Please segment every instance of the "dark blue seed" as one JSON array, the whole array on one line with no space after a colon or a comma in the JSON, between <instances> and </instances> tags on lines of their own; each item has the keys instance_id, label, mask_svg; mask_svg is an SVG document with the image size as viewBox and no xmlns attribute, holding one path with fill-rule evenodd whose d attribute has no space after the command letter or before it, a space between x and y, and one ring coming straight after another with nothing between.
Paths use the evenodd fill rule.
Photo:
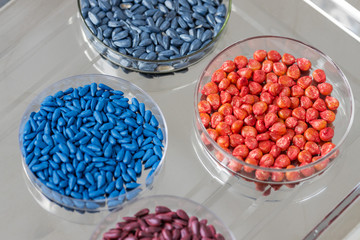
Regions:
<instances>
[{"instance_id":1,"label":"dark blue seed","mask_svg":"<svg viewBox=\"0 0 360 240\"><path fill-rule=\"evenodd\" d=\"M143 161L147 161L150 157L154 155L154 150L152 148L148 148L150 149L147 149L142 159Z\"/></svg>"},{"instance_id":2,"label":"dark blue seed","mask_svg":"<svg viewBox=\"0 0 360 240\"><path fill-rule=\"evenodd\" d=\"M125 164L129 164L132 160L132 156L130 152L131 151L125 151L125 155L124 156L123 161Z\"/></svg>"},{"instance_id":3,"label":"dark blue seed","mask_svg":"<svg viewBox=\"0 0 360 240\"><path fill-rule=\"evenodd\" d=\"M36 172L40 171L49 167L47 166L50 165L46 162L42 162L42 163L35 165L31 167L31 171Z\"/></svg>"},{"instance_id":4,"label":"dark blue seed","mask_svg":"<svg viewBox=\"0 0 360 240\"><path fill-rule=\"evenodd\" d=\"M142 116L146 115L145 114L145 104L144 103L140 103L139 106L139 111Z\"/></svg>"},{"instance_id":5,"label":"dark blue seed","mask_svg":"<svg viewBox=\"0 0 360 240\"><path fill-rule=\"evenodd\" d=\"M125 186L126 189L129 190L137 188L139 185L140 187L140 184L135 182L129 182L131 183L126 183Z\"/></svg>"},{"instance_id":6,"label":"dark blue seed","mask_svg":"<svg viewBox=\"0 0 360 240\"><path fill-rule=\"evenodd\" d=\"M201 47L202 43L199 39L195 39L190 45L189 50L189 52L192 52L197 50Z\"/></svg>"},{"instance_id":7,"label":"dark blue seed","mask_svg":"<svg viewBox=\"0 0 360 240\"><path fill-rule=\"evenodd\" d=\"M167 31L165 30L169 28L171 24L169 20L164 20L166 21L163 21L159 27L161 31Z\"/></svg>"},{"instance_id":8,"label":"dark blue seed","mask_svg":"<svg viewBox=\"0 0 360 240\"><path fill-rule=\"evenodd\" d=\"M165 51L161 51L159 54L159 56L169 57L173 55L174 55L174 51L172 50L163 50Z\"/></svg>"},{"instance_id":9,"label":"dark blue seed","mask_svg":"<svg viewBox=\"0 0 360 240\"><path fill-rule=\"evenodd\" d=\"M226 8L224 4L222 4L217 8L216 15L217 16L225 17L226 15Z\"/></svg>"},{"instance_id":10,"label":"dark blue seed","mask_svg":"<svg viewBox=\"0 0 360 240\"><path fill-rule=\"evenodd\" d=\"M155 154L156 155L161 159L162 157L162 150L160 146L156 145L156 147L155 145L153 149Z\"/></svg>"},{"instance_id":11,"label":"dark blue seed","mask_svg":"<svg viewBox=\"0 0 360 240\"><path fill-rule=\"evenodd\" d=\"M122 172L122 175L121 176L124 182L129 183L127 182L131 182L131 178L126 172Z\"/></svg>"},{"instance_id":12,"label":"dark blue seed","mask_svg":"<svg viewBox=\"0 0 360 240\"><path fill-rule=\"evenodd\" d=\"M188 34L181 34L179 35L180 39L181 39L186 42L189 42L190 43L194 41L195 37Z\"/></svg>"},{"instance_id":13,"label":"dark blue seed","mask_svg":"<svg viewBox=\"0 0 360 240\"><path fill-rule=\"evenodd\" d=\"M139 43L139 46L144 47L149 45L152 44L152 40L148 38L143 40Z\"/></svg>"}]
</instances>

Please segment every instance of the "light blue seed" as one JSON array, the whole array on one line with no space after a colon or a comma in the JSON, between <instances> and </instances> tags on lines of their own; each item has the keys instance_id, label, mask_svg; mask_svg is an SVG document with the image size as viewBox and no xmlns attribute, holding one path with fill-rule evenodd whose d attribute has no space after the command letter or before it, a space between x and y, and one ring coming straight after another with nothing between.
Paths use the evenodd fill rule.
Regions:
<instances>
[{"instance_id":1,"label":"light blue seed","mask_svg":"<svg viewBox=\"0 0 360 240\"><path fill-rule=\"evenodd\" d=\"M159 146L162 147L163 147L162 141L160 140L155 136L154 135L153 140L154 144Z\"/></svg>"},{"instance_id":2,"label":"light blue seed","mask_svg":"<svg viewBox=\"0 0 360 240\"><path fill-rule=\"evenodd\" d=\"M125 164L129 164L132 160L132 156L130 152L131 151L127 151L126 149L125 154L123 159L123 163Z\"/></svg>"},{"instance_id":3,"label":"light blue seed","mask_svg":"<svg viewBox=\"0 0 360 240\"><path fill-rule=\"evenodd\" d=\"M164 20L166 21L163 21L159 27L161 31L165 31L169 28L171 24L169 20Z\"/></svg>"},{"instance_id":4,"label":"light blue seed","mask_svg":"<svg viewBox=\"0 0 360 240\"><path fill-rule=\"evenodd\" d=\"M215 15L215 19L216 23L223 24L225 22L225 18L224 17L216 16Z\"/></svg>"},{"instance_id":5,"label":"light blue seed","mask_svg":"<svg viewBox=\"0 0 360 240\"><path fill-rule=\"evenodd\" d=\"M188 34L181 34L179 35L180 39L181 39L186 42L189 42L190 43L194 41L195 37Z\"/></svg>"},{"instance_id":6,"label":"light blue seed","mask_svg":"<svg viewBox=\"0 0 360 240\"><path fill-rule=\"evenodd\" d=\"M162 40L162 44L164 48L165 49L169 49L170 43L170 37L166 35L164 35Z\"/></svg>"},{"instance_id":7,"label":"light blue seed","mask_svg":"<svg viewBox=\"0 0 360 240\"><path fill-rule=\"evenodd\" d=\"M212 38L213 36L213 34L211 30L207 29L204 33L200 39L203 43L204 42Z\"/></svg>"},{"instance_id":8,"label":"light blue seed","mask_svg":"<svg viewBox=\"0 0 360 240\"><path fill-rule=\"evenodd\" d=\"M170 57L170 56L174 55L174 51L172 50L163 50L165 51L160 52L158 56L163 57Z\"/></svg>"},{"instance_id":9,"label":"light blue seed","mask_svg":"<svg viewBox=\"0 0 360 240\"><path fill-rule=\"evenodd\" d=\"M177 39L172 39L170 40L170 44L176 46L180 46L185 42L183 40L176 38Z\"/></svg>"},{"instance_id":10,"label":"light blue seed","mask_svg":"<svg viewBox=\"0 0 360 240\"><path fill-rule=\"evenodd\" d=\"M131 190L136 188L140 186L140 184L135 182L129 182L131 183L127 183L126 182L125 187L127 190Z\"/></svg>"},{"instance_id":11,"label":"light blue seed","mask_svg":"<svg viewBox=\"0 0 360 240\"><path fill-rule=\"evenodd\" d=\"M219 33L222 28L223 24L221 23L219 23L215 25L214 30L214 36L215 36Z\"/></svg>"},{"instance_id":12,"label":"light blue seed","mask_svg":"<svg viewBox=\"0 0 360 240\"><path fill-rule=\"evenodd\" d=\"M161 25L164 21L164 18L163 17L159 17L155 22L155 26L159 28L159 30Z\"/></svg>"},{"instance_id":13,"label":"light blue seed","mask_svg":"<svg viewBox=\"0 0 360 240\"><path fill-rule=\"evenodd\" d=\"M113 146L112 144L108 144L108 145L104 150L104 157L109 158L112 156L113 150Z\"/></svg>"},{"instance_id":14,"label":"light blue seed","mask_svg":"<svg viewBox=\"0 0 360 240\"><path fill-rule=\"evenodd\" d=\"M32 166L31 169L32 172L37 172L45 169L48 168L48 164L49 166L48 162L42 162L42 163L35 165Z\"/></svg>"},{"instance_id":15,"label":"light blue seed","mask_svg":"<svg viewBox=\"0 0 360 240\"><path fill-rule=\"evenodd\" d=\"M161 4L157 4L159 5L157 6L160 11L165 14L167 14L169 11L167 7L163 4L159 3Z\"/></svg>"},{"instance_id":16,"label":"light blue seed","mask_svg":"<svg viewBox=\"0 0 360 240\"><path fill-rule=\"evenodd\" d=\"M115 34L112 38L113 41L117 41L128 37L129 33L129 31L128 30L125 30L121 31ZM115 45L117 46L116 43Z\"/></svg>"},{"instance_id":17,"label":"light blue seed","mask_svg":"<svg viewBox=\"0 0 360 240\"><path fill-rule=\"evenodd\" d=\"M144 47L148 46L148 45L152 44L152 40L148 38L143 40L139 43L139 46Z\"/></svg>"},{"instance_id":18,"label":"light blue seed","mask_svg":"<svg viewBox=\"0 0 360 240\"><path fill-rule=\"evenodd\" d=\"M190 3L186 0L180 0L178 1L180 5L186 8L190 9L192 7L188 4Z\"/></svg>"},{"instance_id":19,"label":"light blue seed","mask_svg":"<svg viewBox=\"0 0 360 240\"><path fill-rule=\"evenodd\" d=\"M221 4L217 9L216 14L214 15L224 17L226 16L226 8L224 4Z\"/></svg>"},{"instance_id":20,"label":"light blue seed","mask_svg":"<svg viewBox=\"0 0 360 240\"><path fill-rule=\"evenodd\" d=\"M145 142L144 140L141 146L144 146L152 142L152 137L147 137L145 140Z\"/></svg>"},{"instance_id":21,"label":"light blue seed","mask_svg":"<svg viewBox=\"0 0 360 240\"><path fill-rule=\"evenodd\" d=\"M153 63L150 63L140 62L138 66L139 70L146 71L153 71L157 68L157 64Z\"/></svg>"},{"instance_id":22,"label":"light blue seed","mask_svg":"<svg viewBox=\"0 0 360 240\"><path fill-rule=\"evenodd\" d=\"M208 14L207 13L206 18L207 21L210 25L215 26L216 24L217 23L213 14Z\"/></svg>"},{"instance_id":23,"label":"light blue seed","mask_svg":"<svg viewBox=\"0 0 360 240\"><path fill-rule=\"evenodd\" d=\"M197 5L192 8L195 12L196 12L204 16L205 16L208 10L205 6L201 5Z\"/></svg>"},{"instance_id":24,"label":"light blue seed","mask_svg":"<svg viewBox=\"0 0 360 240\"><path fill-rule=\"evenodd\" d=\"M195 51L199 49L201 47L202 43L199 39L195 39L190 45L189 50L191 52Z\"/></svg>"},{"instance_id":25,"label":"light blue seed","mask_svg":"<svg viewBox=\"0 0 360 240\"><path fill-rule=\"evenodd\" d=\"M146 21L139 19L134 19L136 20L132 20L131 23L136 26L142 26L146 25Z\"/></svg>"},{"instance_id":26,"label":"light blue seed","mask_svg":"<svg viewBox=\"0 0 360 240\"><path fill-rule=\"evenodd\" d=\"M127 169L127 173L131 178L132 180L136 182L137 180L137 175L135 171L133 170L135 169L129 168Z\"/></svg>"},{"instance_id":27,"label":"light blue seed","mask_svg":"<svg viewBox=\"0 0 360 240\"><path fill-rule=\"evenodd\" d=\"M96 14L91 11L89 13L88 11L88 16L91 22L95 25L96 25L100 24L101 20Z\"/></svg>"}]
</instances>

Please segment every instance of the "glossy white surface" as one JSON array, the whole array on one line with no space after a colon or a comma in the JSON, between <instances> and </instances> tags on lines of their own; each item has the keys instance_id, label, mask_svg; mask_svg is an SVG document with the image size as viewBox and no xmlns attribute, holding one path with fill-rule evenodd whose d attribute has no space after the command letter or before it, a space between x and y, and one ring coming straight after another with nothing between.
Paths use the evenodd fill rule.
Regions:
<instances>
[{"instance_id":1,"label":"glossy white surface","mask_svg":"<svg viewBox=\"0 0 360 240\"><path fill-rule=\"evenodd\" d=\"M204 167L195 151L196 147L193 131L193 99L195 82L208 61L220 50L236 41L256 35L277 35L295 38L314 46L330 56L343 70L351 84L357 107L360 99L358 54L360 50L360 43L304 2L295 0L251 1L239 0L233 1L233 10L228 27L214 52L197 64L187 70L170 75L147 77L136 72L126 73L112 66L93 51L83 37L80 27L77 10L76 1L38 0L15 0L0 10L0 102L0 191L0 228L3 239L88 239L95 226L75 224L64 220L43 210L34 200L26 187L23 177L18 140L18 129L21 117L28 103L42 90L48 85L68 76L87 73L103 73L122 77L140 86L151 95L161 108L167 121L169 132L169 144L164 169L154 188L149 194L169 194L183 196L204 204L215 212L233 231L237 239L301 239L337 205L360 180L359 172L360 164L357 158L360 145L359 114L356 110L354 126L345 144L346 148L339 157L338 163L319 178L291 189L284 187L283 191L264 197L247 187L243 180L239 180L229 177L227 183L222 184L212 177ZM256 195L256 199L243 196ZM279 201L266 201L270 199L282 199Z\"/></svg>"}]
</instances>

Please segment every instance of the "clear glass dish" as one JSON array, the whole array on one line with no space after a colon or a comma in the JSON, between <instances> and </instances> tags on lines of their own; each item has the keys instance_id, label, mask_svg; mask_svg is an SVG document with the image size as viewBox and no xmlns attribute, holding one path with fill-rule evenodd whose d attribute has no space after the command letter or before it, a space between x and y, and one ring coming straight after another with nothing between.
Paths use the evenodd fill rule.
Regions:
<instances>
[{"instance_id":1,"label":"clear glass dish","mask_svg":"<svg viewBox=\"0 0 360 240\"><path fill-rule=\"evenodd\" d=\"M208 225L211 224L215 227L217 233L221 233L226 240L234 240L235 238L229 228L218 218L216 214L204 206L198 203L186 198L176 196L164 195L155 195L136 199L132 201L125 204L118 209L111 213L102 220L97 227L90 238L92 240L98 240L102 239L104 233L108 231L112 228L116 227L116 223L123 221L123 217L132 216L142 209L147 208L150 210L150 213L154 213L157 206L167 206L170 210L175 211L179 209L183 209L187 213L189 217L196 216L199 220L204 219L208 220Z\"/></svg>"},{"instance_id":2,"label":"clear glass dish","mask_svg":"<svg viewBox=\"0 0 360 240\"><path fill-rule=\"evenodd\" d=\"M88 40L98 53L106 59L115 64L127 69L140 72L156 74L161 73L168 73L181 70L186 68L198 62L213 50L215 45L220 38L225 29L230 16L232 0L226 0L220 1L225 5L226 9L226 13L225 20L222 27L218 32L216 36L212 38L212 40L203 46L199 49L187 55L177 58L166 60L147 60L134 57L130 55L121 53L105 44L96 36L86 23L86 22L82 13L81 0L78 0L78 8L81 21L82 28Z\"/></svg>"},{"instance_id":3,"label":"clear glass dish","mask_svg":"<svg viewBox=\"0 0 360 240\"><path fill-rule=\"evenodd\" d=\"M21 119L19 131L19 143L22 156L22 163L25 175L25 180L29 190L40 205L48 211L71 221L83 223L96 223L99 219L99 214L101 218L111 210L117 207L126 201L134 198L144 191L151 188L156 178L163 167L168 143L168 132L166 123L163 115L160 109L154 100L144 91L135 85L123 79L111 76L99 74L91 74L87 75L78 75L63 79L47 87L38 95L32 101L28 106ZM131 190L112 198L107 198L100 200L85 200L63 195L56 191L49 188L30 170L28 165L25 161L25 155L23 135L25 125L29 118L31 112L38 111L42 102L47 96L52 95L61 90L63 91L71 87L76 88L93 82L105 84L115 90L119 90L124 92L124 96L130 99L134 97L141 103L145 103L145 109L150 110L159 122L159 127L163 133L163 148L162 157L156 169L152 170L153 168L143 169L141 175L137 179L138 186Z\"/></svg>"},{"instance_id":4,"label":"clear glass dish","mask_svg":"<svg viewBox=\"0 0 360 240\"><path fill-rule=\"evenodd\" d=\"M354 114L354 100L350 85L346 77L338 66L332 61L330 57L313 47L297 40L284 37L272 36L257 36L237 42L221 51L205 68L199 79L195 89L194 99L194 107L195 111L194 118L195 132L204 150L209 157L208 161L213 161L220 166L226 169L236 176L252 181L260 183L281 185L286 184L295 184L319 175L334 164L337 156L341 153L342 145L350 130L353 122ZM238 159L231 154L223 150L210 136L202 124L197 106L202 96L201 91L204 85L209 82L214 71L220 68L223 62L227 60L232 60L239 55L243 55L251 59L255 50L263 49L267 51L273 50L277 50L280 54L289 53L298 58L306 58L310 60L312 65L310 72L318 68L323 69L326 74L327 81L333 85L333 90L331 95L339 100L340 105L336 114L336 119L333 123L334 129L334 136L332 140L336 147L316 161L304 166L300 166L290 169L280 169L268 168L252 165ZM285 176L282 181L272 181L271 175L279 175L286 176L287 174L300 176L295 180L288 180ZM260 180L256 178L255 173L257 170L262 171L270 176L265 180ZM242 168L238 171L233 171L227 165L232 161L238 162ZM244 167L254 170L251 173L244 171ZM317 170L313 172L316 166Z\"/></svg>"}]
</instances>

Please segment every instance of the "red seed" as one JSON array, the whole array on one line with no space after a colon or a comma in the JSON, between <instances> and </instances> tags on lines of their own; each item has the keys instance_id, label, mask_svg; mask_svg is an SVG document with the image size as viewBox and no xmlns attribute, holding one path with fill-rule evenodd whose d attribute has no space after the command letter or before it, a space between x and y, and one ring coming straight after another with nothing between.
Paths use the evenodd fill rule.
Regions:
<instances>
[{"instance_id":1,"label":"red seed","mask_svg":"<svg viewBox=\"0 0 360 240\"><path fill-rule=\"evenodd\" d=\"M198 105L198 111L201 113L211 113L211 105L205 100L203 100L199 102Z\"/></svg>"},{"instance_id":2,"label":"red seed","mask_svg":"<svg viewBox=\"0 0 360 240\"><path fill-rule=\"evenodd\" d=\"M241 77L245 77L246 79L250 79L252 77L252 73L253 71L249 68L239 68L239 71L238 69L237 74Z\"/></svg>"},{"instance_id":3,"label":"red seed","mask_svg":"<svg viewBox=\"0 0 360 240\"><path fill-rule=\"evenodd\" d=\"M269 167L273 166L274 162L274 157L270 154L266 154L262 156L259 162L259 166L264 167Z\"/></svg>"},{"instance_id":4,"label":"red seed","mask_svg":"<svg viewBox=\"0 0 360 240\"><path fill-rule=\"evenodd\" d=\"M200 113L200 117L201 121L205 128L206 128L208 127L210 122L210 118L209 114L205 113Z\"/></svg>"},{"instance_id":5,"label":"red seed","mask_svg":"<svg viewBox=\"0 0 360 240\"><path fill-rule=\"evenodd\" d=\"M289 157L284 154L280 154L275 160L274 167L278 167L283 168L288 167L286 166L290 165L290 161Z\"/></svg>"},{"instance_id":6,"label":"red seed","mask_svg":"<svg viewBox=\"0 0 360 240\"><path fill-rule=\"evenodd\" d=\"M300 97L304 95L305 93L304 89L302 88L297 84L291 87L291 96L296 97Z\"/></svg>"},{"instance_id":7,"label":"red seed","mask_svg":"<svg viewBox=\"0 0 360 240\"><path fill-rule=\"evenodd\" d=\"M216 141L219 136L219 133L214 129L207 129L207 131L211 138L215 141Z\"/></svg>"},{"instance_id":8,"label":"red seed","mask_svg":"<svg viewBox=\"0 0 360 240\"><path fill-rule=\"evenodd\" d=\"M330 152L333 148L335 148L336 145L335 144L330 142L328 142L324 143L321 147L321 156L323 156Z\"/></svg>"},{"instance_id":9,"label":"red seed","mask_svg":"<svg viewBox=\"0 0 360 240\"><path fill-rule=\"evenodd\" d=\"M319 93L320 95L318 88L314 86L309 86L309 87L305 89L305 95L311 99L311 100L315 100L319 98Z\"/></svg>"},{"instance_id":10,"label":"red seed","mask_svg":"<svg viewBox=\"0 0 360 240\"><path fill-rule=\"evenodd\" d=\"M247 146L243 144L241 145L237 145L239 146L235 147L232 154L235 156L238 156L244 159L248 156L249 152L249 150Z\"/></svg>"},{"instance_id":11,"label":"red seed","mask_svg":"<svg viewBox=\"0 0 360 240\"><path fill-rule=\"evenodd\" d=\"M272 71L273 67L273 62L270 60L265 60L262 62L262 66L261 70L262 70L266 73L270 73Z\"/></svg>"},{"instance_id":12,"label":"red seed","mask_svg":"<svg viewBox=\"0 0 360 240\"><path fill-rule=\"evenodd\" d=\"M268 60L270 60L274 62L276 62L280 61L282 57L281 56L279 52L275 50L270 50L269 52L268 50L267 56Z\"/></svg>"},{"instance_id":13,"label":"red seed","mask_svg":"<svg viewBox=\"0 0 360 240\"><path fill-rule=\"evenodd\" d=\"M324 83L326 80L326 75L324 71L325 70L319 69L317 69L313 71L312 76L314 80L315 81L319 83Z\"/></svg>"},{"instance_id":14,"label":"red seed","mask_svg":"<svg viewBox=\"0 0 360 240\"><path fill-rule=\"evenodd\" d=\"M255 172L255 177L259 180L264 181L268 180L269 176L270 178L270 173L267 171L262 170L258 169Z\"/></svg>"},{"instance_id":15,"label":"red seed","mask_svg":"<svg viewBox=\"0 0 360 240\"><path fill-rule=\"evenodd\" d=\"M264 82L266 78L266 74L265 71L261 70L254 70L253 75L253 81L260 83L260 84Z\"/></svg>"},{"instance_id":16,"label":"red seed","mask_svg":"<svg viewBox=\"0 0 360 240\"><path fill-rule=\"evenodd\" d=\"M283 75L278 78L278 83L283 86L287 87L291 87L295 85L296 84L294 80L290 77L286 75Z\"/></svg>"},{"instance_id":17,"label":"red seed","mask_svg":"<svg viewBox=\"0 0 360 240\"><path fill-rule=\"evenodd\" d=\"M312 141L318 143L320 142L319 132L315 129L313 128L309 128L304 132L304 136L307 141Z\"/></svg>"},{"instance_id":18,"label":"red seed","mask_svg":"<svg viewBox=\"0 0 360 240\"><path fill-rule=\"evenodd\" d=\"M284 123L280 122L277 122L273 124L269 129L270 132L276 134L280 135L284 135L286 132L286 125Z\"/></svg>"},{"instance_id":19,"label":"red seed","mask_svg":"<svg viewBox=\"0 0 360 240\"><path fill-rule=\"evenodd\" d=\"M208 95L206 99L209 103L214 111L215 111L219 108L221 103L220 98L220 96L216 93L217 94L212 94Z\"/></svg>"},{"instance_id":20,"label":"red seed","mask_svg":"<svg viewBox=\"0 0 360 240\"><path fill-rule=\"evenodd\" d=\"M229 79L231 83L236 84L238 79L239 79L240 76L235 72L230 72L229 74L228 72L227 79Z\"/></svg>"},{"instance_id":21,"label":"red seed","mask_svg":"<svg viewBox=\"0 0 360 240\"><path fill-rule=\"evenodd\" d=\"M258 164L256 160L252 158L246 158L245 162L248 164L251 164L257 166ZM243 169L244 171L250 173L254 171L255 169L248 166L245 166L244 164Z\"/></svg>"},{"instance_id":22,"label":"red seed","mask_svg":"<svg viewBox=\"0 0 360 240\"><path fill-rule=\"evenodd\" d=\"M283 63L287 65L291 65L295 63L295 57L292 55L288 53L284 53L281 60L282 60Z\"/></svg>"},{"instance_id":23,"label":"red seed","mask_svg":"<svg viewBox=\"0 0 360 240\"><path fill-rule=\"evenodd\" d=\"M299 108L295 108L292 112L292 116L298 119L299 120L305 121L306 117L306 110L302 107L297 107Z\"/></svg>"},{"instance_id":24,"label":"red seed","mask_svg":"<svg viewBox=\"0 0 360 240\"><path fill-rule=\"evenodd\" d=\"M224 119L224 122L231 126L232 126L232 125L236 120L237 122L237 118L233 115L226 115Z\"/></svg>"},{"instance_id":25,"label":"red seed","mask_svg":"<svg viewBox=\"0 0 360 240\"><path fill-rule=\"evenodd\" d=\"M321 119L315 119L309 122L311 126L315 129L319 131L327 127L327 122L325 120Z\"/></svg>"},{"instance_id":26,"label":"red seed","mask_svg":"<svg viewBox=\"0 0 360 240\"><path fill-rule=\"evenodd\" d=\"M226 72L224 70L220 69L219 69L215 71L212 75L211 81L215 83L219 83L223 78L226 78Z\"/></svg>"},{"instance_id":27,"label":"red seed","mask_svg":"<svg viewBox=\"0 0 360 240\"><path fill-rule=\"evenodd\" d=\"M217 84L213 82L209 82L205 84L201 92L202 94L207 95L211 94L218 93L219 90L217 85L215 85Z\"/></svg>"},{"instance_id":28,"label":"red seed","mask_svg":"<svg viewBox=\"0 0 360 240\"><path fill-rule=\"evenodd\" d=\"M241 56L238 56L234 58L234 62L236 65L238 69L246 67L247 63L248 63L248 59L244 56L240 55Z\"/></svg>"},{"instance_id":29,"label":"red seed","mask_svg":"<svg viewBox=\"0 0 360 240\"><path fill-rule=\"evenodd\" d=\"M332 139L334 135L334 131L333 128L329 127L327 127L323 129L319 132L319 136L321 140L327 142L327 141L331 141L331 139Z\"/></svg>"},{"instance_id":30,"label":"red seed","mask_svg":"<svg viewBox=\"0 0 360 240\"><path fill-rule=\"evenodd\" d=\"M234 71L236 67L235 63L233 61L229 60L226 61L222 64L221 69L222 69L226 72L228 73Z\"/></svg>"},{"instance_id":31,"label":"red seed","mask_svg":"<svg viewBox=\"0 0 360 240\"><path fill-rule=\"evenodd\" d=\"M254 59L249 59L248 61L248 65L247 67L252 70L255 71L253 70L257 70L261 69L261 63L258 61Z\"/></svg>"},{"instance_id":32,"label":"red seed","mask_svg":"<svg viewBox=\"0 0 360 240\"><path fill-rule=\"evenodd\" d=\"M307 96L301 96L300 101L300 106L305 109L307 109L313 106L313 103L311 99Z\"/></svg>"},{"instance_id":33,"label":"red seed","mask_svg":"<svg viewBox=\"0 0 360 240\"><path fill-rule=\"evenodd\" d=\"M229 86L231 83L231 82L228 78L224 78L223 81L222 79L218 85L218 90L221 91L226 90Z\"/></svg>"},{"instance_id":34,"label":"red seed","mask_svg":"<svg viewBox=\"0 0 360 240\"><path fill-rule=\"evenodd\" d=\"M300 163L305 162L310 163L312 159L312 155L309 151L305 150L301 151L298 155L298 160Z\"/></svg>"},{"instance_id":35,"label":"red seed","mask_svg":"<svg viewBox=\"0 0 360 240\"><path fill-rule=\"evenodd\" d=\"M230 148L229 147L230 143L229 136L226 135L222 135L218 137L216 141L219 146L224 149Z\"/></svg>"},{"instance_id":36,"label":"red seed","mask_svg":"<svg viewBox=\"0 0 360 240\"><path fill-rule=\"evenodd\" d=\"M328 95L330 95L333 89L333 87L330 83L324 82L325 83L321 83L317 85L317 87L320 93L325 96Z\"/></svg>"},{"instance_id":37,"label":"red seed","mask_svg":"<svg viewBox=\"0 0 360 240\"><path fill-rule=\"evenodd\" d=\"M231 125L231 129L232 133L238 133L240 132L243 125L243 121L241 120L237 120Z\"/></svg>"},{"instance_id":38,"label":"red seed","mask_svg":"<svg viewBox=\"0 0 360 240\"><path fill-rule=\"evenodd\" d=\"M273 71L277 76L281 76L286 74L287 70L287 67L284 63L280 62L274 62L273 65Z\"/></svg>"},{"instance_id":39,"label":"red seed","mask_svg":"<svg viewBox=\"0 0 360 240\"><path fill-rule=\"evenodd\" d=\"M313 120L317 119L319 117L319 113L316 109L311 107L312 108L308 108L306 111L306 122L310 123Z\"/></svg>"},{"instance_id":40,"label":"red seed","mask_svg":"<svg viewBox=\"0 0 360 240\"><path fill-rule=\"evenodd\" d=\"M318 100L314 100L316 101L314 102L312 107L319 111L320 112L325 111L327 108L326 104L324 100L320 98L316 99Z\"/></svg>"},{"instance_id":41,"label":"red seed","mask_svg":"<svg viewBox=\"0 0 360 240\"><path fill-rule=\"evenodd\" d=\"M265 154L270 152L272 148L273 144L274 143L268 140L260 141L258 139L259 146L258 144L258 148L263 152L261 153L265 153Z\"/></svg>"},{"instance_id":42,"label":"red seed","mask_svg":"<svg viewBox=\"0 0 360 240\"><path fill-rule=\"evenodd\" d=\"M293 170L295 171L287 172L285 173L286 177L287 180L290 181L296 181L300 179L301 177L299 171ZM287 169L291 169L296 167L293 165L289 165L285 168Z\"/></svg>"},{"instance_id":43,"label":"red seed","mask_svg":"<svg viewBox=\"0 0 360 240\"><path fill-rule=\"evenodd\" d=\"M286 73L288 77L293 78L291 79L296 79L300 78L301 74L300 70L298 66L299 65L294 64L289 67L288 68L287 73Z\"/></svg>"},{"instance_id":44,"label":"red seed","mask_svg":"<svg viewBox=\"0 0 360 240\"><path fill-rule=\"evenodd\" d=\"M326 96L325 98L325 102L328 109L331 110L336 110L339 106L339 101L335 98L331 96Z\"/></svg>"},{"instance_id":45,"label":"red seed","mask_svg":"<svg viewBox=\"0 0 360 240\"><path fill-rule=\"evenodd\" d=\"M231 134L230 137L230 146L234 148L237 147L237 146L245 143L245 141L244 137L239 134Z\"/></svg>"},{"instance_id":46,"label":"red seed","mask_svg":"<svg viewBox=\"0 0 360 240\"><path fill-rule=\"evenodd\" d=\"M303 134L308 127L307 123L306 123L303 121L301 121L299 120L295 128L295 130L294 128L296 134Z\"/></svg>"},{"instance_id":47,"label":"red seed","mask_svg":"<svg viewBox=\"0 0 360 240\"><path fill-rule=\"evenodd\" d=\"M297 59L296 60L297 64L300 70L303 71L308 71L311 67L311 62L306 58L299 58Z\"/></svg>"},{"instance_id":48,"label":"red seed","mask_svg":"<svg viewBox=\"0 0 360 240\"><path fill-rule=\"evenodd\" d=\"M311 153L311 155L315 156L320 154L320 148L318 144L314 142L310 141L306 142L304 149Z\"/></svg>"},{"instance_id":49,"label":"red seed","mask_svg":"<svg viewBox=\"0 0 360 240\"><path fill-rule=\"evenodd\" d=\"M225 91L221 91L220 94L220 96L221 104L230 103L232 99L230 94L229 93Z\"/></svg>"},{"instance_id":50,"label":"red seed","mask_svg":"<svg viewBox=\"0 0 360 240\"><path fill-rule=\"evenodd\" d=\"M266 74L266 83L277 83L278 79L277 75L275 73L271 72L270 72Z\"/></svg>"},{"instance_id":51,"label":"red seed","mask_svg":"<svg viewBox=\"0 0 360 240\"><path fill-rule=\"evenodd\" d=\"M287 152L287 155L291 161L296 160L298 157L298 153L299 155L300 151L299 147L298 147L294 145L293 145L288 148L286 154Z\"/></svg>"},{"instance_id":52,"label":"red seed","mask_svg":"<svg viewBox=\"0 0 360 240\"><path fill-rule=\"evenodd\" d=\"M248 136L250 137L246 137L245 140L245 145L251 150L252 150L258 147L258 143L255 137L254 137Z\"/></svg>"},{"instance_id":53,"label":"red seed","mask_svg":"<svg viewBox=\"0 0 360 240\"><path fill-rule=\"evenodd\" d=\"M267 56L267 52L264 50L256 50L253 55L253 58L258 61L260 62L264 61L264 60Z\"/></svg>"},{"instance_id":54,"label":"red seed","mask_svg":"<svg viewBox=\"0 0 360 240\"><path fill-rule=\"evenodd\" d=\"M222 113L218 112L214 112L211 116L211 126L212 128L216 128L219 123L224 121L224 115Z\"/></svg>"},{"instance_id":55,"label":"red seed","mask_svg":"<svg viewBox=\"0 0 360 240\"><path fill-rule=\"evenodd\" d=\"M216 127L216 131L218 132L220 136L224 136L228 135L232 133L231 131L231 127L227 124L224 122L220 122Z\"/></svg>"},{"instance_id":56,"label":"red seed","mask_svg":"<svg viewBox=\"0 0 360 240\"><path fill-rule=\"evenodd\" d=\"M245 77L239 77L236 82L236 87L239 89L241 89L241 87L246 86L248 86L249 83L247 78Z\"/></svg>"},{"instance_id":57,"label":"red seed","mask_svg":"<svg viewBox=\"0 0 360 240\"><path fill-rule=\"evenodd\" d=\"M309 168L305 168L301 170L300 169L301 174L305 177L308 177L314 174L315 172L315 168L311 166L307 167ZM309 164L308 162L303 162L299 165L300 167L305 166Z\"/></svg>"},{"instance_id":58,"label":"red seed","mask_svg":"<svg viewBox=\"0 0 360 240\"><path fill-rule=\"evenodd\" d=\"M225 91L229 93L231 94L229 95L236 96L234 95L239 95L239 91L237 87L235 86L237 85L231 84L226 88L226 89Z\"/></svg>"},{"instance_id":59,"label":"red seed","mask_svg":"<svg viewBox=\"0 0 360 240\"><path fill-rule=\"evenodd\" d=\"M229 168L233 171L236 172L240 172L242 168L243 165L239 162L236 160L230 160L227 166Z\"/></svg>"},{"instance_id":60,"label":"red seed","mask_svg":"<svg viewBox=\"0 0 360 240\"><path fill-rule=\"evenodd\" d=\"M292 140L293 145L297 146L300 150L303 150L305 146L306 142L306 140L304 136L302 135L295 135Z\"/></svg>"},{"instance_id":61,"label":"red seed","mask_svg":"<svg viewBox=\"0 0 360 240\"><path fill-rule=\"evenodd\" d=\"M302 76L304 77L300 77L297 81L297 83L302 89L306 90L305 89L310 86L312 82L312 78L309 76Z\"/></svg>"},{"instance_id":62,"label":"red seed","mask_svg":"<svg viewBox=\"0 0 360 240\"><path fill-rule=\"evenodd\" d=\"M281 151L281 150L278 146L274 145L271 147L271 149L269 153L275 158L276 158L280 155Z\"/></svg>"},{"instance_id":63,"label":"red seed","mask_svg":"<svg viewBox=\"0 0 360 240\"><path fill-rule=\"evenodd\" d=\"M325 120L329 123L333 122L335 120L335 116L336 117L334 112L330 110L326 110L322 112L320 112L320 117Z\"/></svg>"}]
</instances>

